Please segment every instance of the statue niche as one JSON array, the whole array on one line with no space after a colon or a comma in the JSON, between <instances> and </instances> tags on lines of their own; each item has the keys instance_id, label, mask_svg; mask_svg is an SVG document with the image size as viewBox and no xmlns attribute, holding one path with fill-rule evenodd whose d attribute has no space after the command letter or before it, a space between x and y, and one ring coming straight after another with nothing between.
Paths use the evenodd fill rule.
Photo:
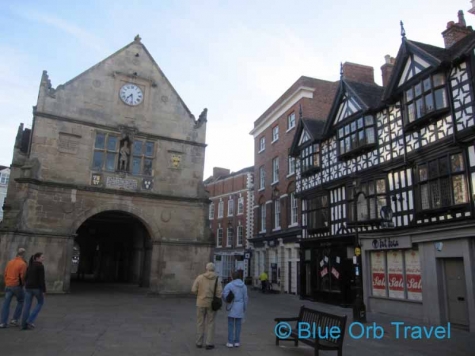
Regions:
<instances>
[{"instance_id":1,"label":"statue niche","mask_svg":"<svg viewBox=\"0 0 475 356\"><path fill-rule=\"evenodd\" d=\"M118 164L118 170L121 171L125 171L125 172L129 171L130 153L130 140L128 136L125 137L125 138L120 141L119 159Z\"/></svg>"}]
</instances>

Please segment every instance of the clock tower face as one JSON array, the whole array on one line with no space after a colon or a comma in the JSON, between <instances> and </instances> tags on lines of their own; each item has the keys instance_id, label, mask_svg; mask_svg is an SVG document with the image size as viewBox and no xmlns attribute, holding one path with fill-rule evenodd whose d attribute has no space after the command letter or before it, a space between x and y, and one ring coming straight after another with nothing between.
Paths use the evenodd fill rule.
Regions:
<instances>
[{"instance_id":1,"label":"clock tower face","mask_svg":"<svg viewBox=\"0 0 475 356\"><path fill-rule=\"evenodd\" d=\"M134 84L130 83L126 84L121 88L119 93L120 97L125 104L132 106L136 106L140 104L143 100L143 95L142 91L138 86Z\"/></svg>"}]
</instances>

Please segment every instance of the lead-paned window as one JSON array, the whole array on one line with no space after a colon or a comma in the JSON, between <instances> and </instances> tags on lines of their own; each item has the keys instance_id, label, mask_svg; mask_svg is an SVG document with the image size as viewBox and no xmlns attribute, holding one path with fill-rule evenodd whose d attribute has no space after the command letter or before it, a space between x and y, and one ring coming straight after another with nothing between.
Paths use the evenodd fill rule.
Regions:
<instances>
[{"instance_id":1,"label":"lead-paned window","mask_svg":"<svg viewBox=\"0 0 475 356\"><path fill-rule=\"evenodd\" d=\"M445 77L443 73L437 73L417 83L405 92L405 97L407 117L407 122L411 123L434 111L444 109L448 107L448 103L446 89L445 90L446 82Z\"/></svg>"},{"instance_id":2,"label":"lead-paned window","mask_svg":"<svg viewBox=\"0 0 475 356\"><path fill-rule=\"evenodd\" d=\"M380 214L381 208L388 205L386 183L386 179L376 179L361 183L359 187L348 187L348 220L351 222L355 222L355 203L356 205L356 217L357 221L364 221L380 219Z\"/></svg>"},{"instance_id":3,"label":"lead-paned window","mask_svg":"<svg viewBox=\"0 0 475 356\"><path fill-rule=\"evenodd\" d=\"M118 163L118 152L119 140L118 136L111 134L98 132L96 136L93 159L93 170L98 170L115 171ZM127 142L123 143L127 145Z\"/></svg>"},{"instance_id":4,"label":"lead-paned window","mask_svg":"<svg viewBox=\"0 0 475 356\"><path fill-rule=\"evenodd\" d=\"M465 173L465 164L462 153L458 153L435 159L423 164L418 165L417 171L418 175L419 186L420 206L421 210L427 210L448 207L454 205L464 204L468 203L468 188Z\"/></svg>"},{"instance_id":5,"label":"lead-paned window","mask_svg":"<svg viewBox=\"0 0 475 356\"><path fill-rule=\"evenodd\" d=\"M375 121L373 116L365 116L357 119L340 128L338 131L339 154L343 155L369 145L375 144L376 141L375 136Z\"/></svg>"},{"instance_id":6,"label":"lead-paned window","mask_svg":"<svg viewBox=\"0 0 475 356\"><path fill-rule=\"evenodd\" d=\"M133 143L133 147L132 154L133 152L132 169L132 174L137 175L143 175L152 176L152 165L154 154L154 142L147 141L135 140Z\"/></svg>"},{"instance_id":7,"label":"lead-paned window","mask_svg":"<svg viewBox=\"0 0 475 356\"><path fill-rule=\"evenodd\" d=\"M302 173L309 170L320 167L320 146L318 143L306 147L301 150L300 156Z\"/></svg>"},{"instance_id":8,"label":"lead-paned window","mask_svg":"<svg viewBox=\"0 0 475 356\"><path fill-rule=\"evenodd\" d=\"M307 230L314 230L325 229L329 227L329 206L328 195L325 195L316 197L307 200L306 212L306 216Z\"/></svg>"}]
</instances>

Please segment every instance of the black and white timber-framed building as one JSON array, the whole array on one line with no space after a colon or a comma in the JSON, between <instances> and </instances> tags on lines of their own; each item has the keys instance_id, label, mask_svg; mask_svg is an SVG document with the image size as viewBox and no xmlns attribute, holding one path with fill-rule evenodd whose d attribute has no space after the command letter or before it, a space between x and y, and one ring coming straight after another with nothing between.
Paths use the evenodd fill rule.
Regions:
<instances>
[{"instance_id":1,"label":"black and white timber-framed building","mask_svg":"<svg viewBox=\"0 0 475 356\"><path fill-rule=\"evenodd\" d=\"M402 43L395 61L389 61L392 71L383 88L373 83L350 80L343 75L329 115L325 121L301 119L291 149L291 155L297 157L296 190L298 198L303 200L300 295L305 298L344 305L353 304L355 271L352 264L356 246L360 246L364 297L367 310L414 318L434 324L450 323L475 331L475 117L474 113L475 33L466 23L460 11L458 23L451 23L444 33L445 49L407 39L401 23Z\"/></svg>"}]
</instances>

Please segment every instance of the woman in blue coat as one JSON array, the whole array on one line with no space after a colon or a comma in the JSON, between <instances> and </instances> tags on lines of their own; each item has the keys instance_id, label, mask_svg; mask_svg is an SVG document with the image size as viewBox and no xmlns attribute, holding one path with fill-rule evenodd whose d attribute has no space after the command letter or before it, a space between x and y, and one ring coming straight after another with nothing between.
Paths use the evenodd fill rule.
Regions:
<instances>
[{"instance_id":1,"label":"woman in blue coat","mask_svg":"<svg viewBox=\"0 0 475 356\"><path fill-rule=\"evenodd\" d=\"M238 272L234 272L232 275L232 281L225 286L222 297L226 302L231 291L234 296L233 300L227 304L226 309L228 312L228 343L225 345L230 348L240 346L241 323L247 309L248 301L248 297L247 288L241 279Z\"/></svg>"}]
</instances>

